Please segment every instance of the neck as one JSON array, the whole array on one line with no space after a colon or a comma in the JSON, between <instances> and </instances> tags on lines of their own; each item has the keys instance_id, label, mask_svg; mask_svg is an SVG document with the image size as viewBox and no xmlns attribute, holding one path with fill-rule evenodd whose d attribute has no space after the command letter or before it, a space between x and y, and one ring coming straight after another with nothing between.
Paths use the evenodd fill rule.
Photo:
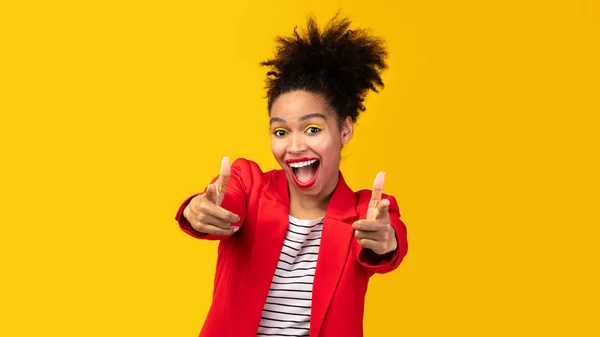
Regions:
<instances>
[{"instance_id":1,"label":"neck","mask_svg":"<svg viewBox=\"0 0 600 337\"><path fill-rule=\"evenodd\" d=\"M307 195L300 192L293 182L289 182L290 204L290 215L300 219L316 219L324 216L331 197L339 181L339 176L336 176L336 179L331 181L323 190L322 192L316 195Z\"/></svg>"}]
</instances>

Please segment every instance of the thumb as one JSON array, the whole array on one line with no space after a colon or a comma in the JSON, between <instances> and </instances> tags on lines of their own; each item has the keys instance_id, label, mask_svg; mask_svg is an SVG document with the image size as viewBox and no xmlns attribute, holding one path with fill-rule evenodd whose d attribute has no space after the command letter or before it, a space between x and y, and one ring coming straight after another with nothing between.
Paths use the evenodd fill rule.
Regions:
<instances>
[{"instance_id":1,"label":"thumb","mask_svg":"<svg viewBox=\"0 0 600 337\"><path fill-rule=\"evenodd\" d=\"M229 158L225 156L222 160L221 165L221 167L219 177L216 183L217 190L218 194L222 196L225 192L226 186L229 179L231 175L231 164Z\"/></svg>"},{"instance_id":2,"label":"thumb","mask_svg":"<svg viewBox=\"0 0 600 337\"><path fill-rule=\"evenodd\" d=\"M381 201L384 186L385 172L379 172L376 177L373 184L372 191L371 199L370 199L366 216L367 219L376 219L379 215L379 205Z\"/></svg>"},{"instance_id":3,"label":"thumb","mask_svg":"<svg viewBox=\"0 0 600 337\"><path fill-rule=\"evenodd\" d=\"M377 207L377 206L381 200L383 192L385 176L385 172L379 172L376 177L373 184L372 191L372 195L369 204L369 208L373 208Z\"/></svg>"}]
</instances>

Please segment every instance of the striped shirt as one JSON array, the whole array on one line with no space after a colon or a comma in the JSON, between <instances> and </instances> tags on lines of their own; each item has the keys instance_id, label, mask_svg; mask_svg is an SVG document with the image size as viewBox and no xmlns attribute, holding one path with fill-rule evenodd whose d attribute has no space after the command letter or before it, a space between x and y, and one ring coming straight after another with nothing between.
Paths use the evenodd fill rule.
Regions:
<instances>
[{"instance_id":1,"label":"striped shirt","mask_svg":"<svg viewBox=\"0 0 600 337\"><path fill-rule=\"evenodd\" d=\"M277 266L263 310L257 336L274 336L278 337L291 336L309 336L313 282L322 233L323 218L312 220L301 220L290 216L288 229Z\"/></svg>"}]
</instances>

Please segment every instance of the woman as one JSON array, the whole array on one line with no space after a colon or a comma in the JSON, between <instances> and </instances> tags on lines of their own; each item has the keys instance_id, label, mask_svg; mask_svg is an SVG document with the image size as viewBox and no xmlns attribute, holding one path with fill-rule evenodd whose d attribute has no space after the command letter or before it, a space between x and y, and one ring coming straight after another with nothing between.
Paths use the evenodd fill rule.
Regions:
<instances>
[{"instance_id":1,"label":"woman","mask_svg":"<svg viewBox=\"0 0 600 337\"><path fill-rule=\"evenodd\" d=\"M176 216L182 230L199 239L220 240L218 255L213 302L200 336L346 336L362 336L364 300L369 278L375 273L385 273L397 268L407 252L406 228L400 219L397 203L393 197L382 194L384 174L378 173L372 191L364 190L354 192L347 186L339 169L341 149L353 138L353 124L364 107L363 102L367 92L384 86L379 73L386 67L385 58L387 54L382 41L363 30L349 30L350 20L334 17L321 33L314 19L309 19L306 35L301 35L294 31L293 37L279 38L276 57L261 64L271 69L267 74L267 92L273 155L282 169L263 172L255 162L240 158L231 165L224 157L220 173L202 194L192 196L182 204Z\"/></svg>"}]
</instances>

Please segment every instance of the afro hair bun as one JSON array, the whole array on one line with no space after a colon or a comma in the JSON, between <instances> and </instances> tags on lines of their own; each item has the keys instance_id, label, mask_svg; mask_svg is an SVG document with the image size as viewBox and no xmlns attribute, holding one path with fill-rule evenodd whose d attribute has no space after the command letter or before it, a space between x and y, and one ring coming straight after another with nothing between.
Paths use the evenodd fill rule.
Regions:
<instances>
[{"instance_id":1,"label":"afro hair bun","mask_svg":"<svg viewBox=\"0 0 600 337\"><path fill-rule=\"evenodd\" d=\"M308 18L306 31L298 34L296 26L291 37L276 37L277 47L275 57L260 63L268 68L266 86L269 112L275 99L285 93L297 90L304 90L322 95L335 110L340 120L350 117L355 123L360 112L366 110L363 104L366 94L371 90L378 92L378 88L385 87L380 75L387 66L385 60L388 54L382 39L371 35L364 29L349 29L351 22L348 18L341 18L337 14L321 32L313 15Z\"/></svg>"}]
</instances>

